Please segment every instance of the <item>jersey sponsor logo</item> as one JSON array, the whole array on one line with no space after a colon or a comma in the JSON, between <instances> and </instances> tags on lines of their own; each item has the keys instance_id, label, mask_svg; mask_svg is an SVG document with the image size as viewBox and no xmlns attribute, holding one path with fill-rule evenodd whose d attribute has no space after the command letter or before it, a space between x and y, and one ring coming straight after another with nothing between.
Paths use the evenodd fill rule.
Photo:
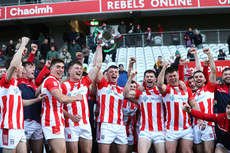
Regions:
<instances>
[{"instance_id":1,"label":"jersey sponsor logo","mask_svg":"<svg viewBox=\"0 0 230 153\"><path fill-rule=\"evenodd\" d=\"M14 91L15 94L18 94L20 92L18 88L15 88Z\"/></svg>"},{"instance_id":2,"label":"jersey sponsor logo","mask_svg":"<svg viewBox=\"0 0 230 153\"><path fill-rule=\"evenodd\" d=\"M148 99L148 97L146 96L143 97L144 102L146 102Z\"/></svg>"}]
</instances>

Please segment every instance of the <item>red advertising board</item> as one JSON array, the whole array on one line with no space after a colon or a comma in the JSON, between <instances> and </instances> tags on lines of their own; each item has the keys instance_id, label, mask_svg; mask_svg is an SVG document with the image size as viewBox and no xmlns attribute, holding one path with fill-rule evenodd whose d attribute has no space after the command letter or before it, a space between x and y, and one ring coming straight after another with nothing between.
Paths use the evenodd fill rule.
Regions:
<instances>
[{"instance_id":1,"label":"red advertising board","mask_svg":"<svg viewBox=\"0 0 230 153\"><path fill-rule=\"evenodd\" d=\"M230 67L230 60L226 60L228 61L215 61L216 69L216 76L218 77L222 77L222 72L225 67ZM196 68L195 70L195 62L188 62L186 63L193 73L194 71L195 73ZM210 66L209 68L209 74L210 72ZM203 65L203 62L200 63Z\"/></svg>"},{"instance_id":2,"label":"red advertising board","mask_svg":"<svg viewBox=\"0 0 230 153\"><path fill-rule=\"evenodd\" d=\"M44 4L32 5L17 6L11 7L7 7L6 10L7 19L18 18L34 17L43 16L49 16L73 14L90 13L99 12L99 4L98 0L95 0L91 1L79 1L75 2L57 3Z\"/></svg>"},{"instance_id":3,"label":"red advertising board","mask_svg":"<svg viewBox=\"0 0 230 153\"><path fill-rule=\"evenodd\" d=\"M225 7L230 6L230 0L200 0L200 6L203 7Z\"/></svg>"},{"instance_id":4,"label":"red advertising board","mask_svg":"<svg viewBox=\"0 0 230 153\"><path fill-rule=\"evenodd\" d=\"M68 2L58 3L40 4L34 5L28 5L14 6L4 7L0 8L0 20L9 19L21 18L42 17L50 16L67 15L95 13L112 12L126 11L145 10L160 10L179 9L196 8L194 9L216 7L214 8L230 7L230 0L89 0L83 1Z\"/></svg>"},{"instance_id":5,"label":"red advertising board","mask_svg":"<svg viewBox=\"0 0 230 153\"><path fill-rule=\"evenodd\" d=\"M101 0L101 5L102 11L119 11L138 10L146 10L163 9L182 8L189 8L193 7L197 8L198 6L198 1L196 0Z\"/></svg>"},{"instance_id":6,"label":"red advertising board","mask_svg":"<svg viewBox=\"0 0 230 153\"><path fill-rule=\"evenodd\" d=\"M5 19L5 7L0 7L0 19Z\"/></svg>"}]
</instances>

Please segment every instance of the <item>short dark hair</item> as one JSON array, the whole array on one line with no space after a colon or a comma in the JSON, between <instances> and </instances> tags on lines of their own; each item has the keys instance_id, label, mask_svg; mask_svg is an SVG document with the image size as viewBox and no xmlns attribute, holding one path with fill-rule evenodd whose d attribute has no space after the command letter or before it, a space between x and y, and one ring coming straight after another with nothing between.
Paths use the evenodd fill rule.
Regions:
<instances>
[{"instance_id":1,"label":"short dark hair","mask_svg":"<svg viewBox=\"0 0 230 153\"><path fill-rule=\"evenodd\" d=\"M26 66L32 65L33 67L33 64L31 62L27 61L25 62L23 62L22 65L25 69Z\"/></svg>"},{"instance_id":2,"label":"short dark hair","mask_svg":"<svg viewBox=\"0 0 230 153\"><path fill-rule=\"evenodd\" d=\"M68 65L68 70L74 65L76 64L82 66L82 63L78 61L74 60L72 60Z\"/></svg>"},{"instance_id":3,"label":"short dark hair","mask_svg":"<svg viewBox=\"0 0 230 153\"><path fill-rule=\"evenodd\" d=\"M117 69L119 68L115 65L113 65L109 66L110 67L106 70L112 69L111 68L119 70Z\"/></svg>"},{"instance_id":4,"label":"short dark hair","mask_svg":"<svg viewBox=\"0 0 230 153\"><path fill-rule=\"evenodd\" d=\"M204 76L205 78L205 75L203 71L199 70L198 70L194 72L193 77L194 77L196 73L202 73Z\"/></svg>"},{"instance_id":5,"label":"short dark hair","mask_svg":"<svg viewBox=\"0 0 230 153\"><path fill-rule=\"evenodd\" d=\"M131 84L134 84L134 82L137 86L137 82L133 80L132 79Z\"/></svg>"},{"instance_id":6,"label":"short dark hair","mask_svg":"<svg viewBox=\"0 0 230 153\"><path fill-rule=\"evenodd\" d=\"M4 66L0 66L0 69L4 69L5 68L6 70L6 67Z\"/></svg>"},{"instance_id":7,"label":"short dark hair","mask_svg":"<svg viewBox=\"0 0 230 153\"><path fill-rule=\"evenodd\" d=\"M154 71L150 69L146 70L144 73L144 78L146 74L147 73L153 73L156 78L156 75Z\"/></svg>"},{"instance_id":8,"label":"short dark hair","mask_svg":"<svg viewBox=\"0 0 230 153\"><path fill-rule=\"evenodd\" d=\"M227 105L225 106L230 105L230 101L229 100L226 104Z\"/></svg>"},{"instance_id":9,"label":"short dark hair","mask_svg":"<svg viewBox=\"0 0 230 153\"><path fill-rule=\"evenodd\" d=\"M55 59L51 61L51 63L50 67L51 67L56 64L58 63L62 63L65 64L63 60L59 59Z\"/></svg>"},{"instance_id":10,"label":"short dark hair","mask_svg":"<svg viewBox=\"0 0 230 153\"><path fill-rule=\"evenodd\" d=\"M166 76L168 73L173 73L174 71L177 72L177 70L173 67L168 67L165 71Z\"/></svg>"},{"instance_id":11,"label":"short dark hair","mask_svg":"<svg viewBox=\"0 0 230 153\"><path fill-rule=\"evenodd\" d=\"M193 79L193 76L189 76L188 79L188 80Z\"/></svg>"},{"instance_id":12,"label":"short dark hair","mask_svg":"<svg viewBox=\"0 0 230 153\"><path fill-rule=\"evenodd\" d=\"M109 70L107 69L103 71L103 75Z\"/></svg>"},{"instance_id":13,"label":"short dark hair","mask_svg":"<svg viewBox=\"0 0 230 153\"><path fill-rule=\"evenodd\" d=\"M222 75L225 71L229 71L230 69L230 67L226 67L226 69L225 67L222 73Z\"/></svg>"}]
</instances>

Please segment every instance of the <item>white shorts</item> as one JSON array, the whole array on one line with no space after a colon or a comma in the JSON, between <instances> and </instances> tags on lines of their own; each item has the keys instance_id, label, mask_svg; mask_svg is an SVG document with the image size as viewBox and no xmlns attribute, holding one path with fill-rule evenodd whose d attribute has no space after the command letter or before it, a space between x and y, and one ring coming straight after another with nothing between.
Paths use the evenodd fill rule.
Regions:
<instances>
[{"instance_id":1,"label":"white shorts","mask_svg":"<svg viewBox=\"0 0 230 153\"><path fill-rule=\"evenodd\" d=\"M90 124L86 124L84 125L74 126L65 128L65 140L66 142L70 142L79 141L79 137L90 140L92 139L92 135L91 128Z\"/></svg>"},{"instance_id":2,"label":"white shorts","mask_svg":"<svg viewBox=\"0 0 230 153\"><path fill-rule=\"evenodd\" d=\"M26 143L26 137L24 131L24 129L0 129L0 148L12 149L16 149L17 146L20 141Z\"/></svg>"},{"instance_id":3,"label":"white shorts","mask_svg":"<svg viewBox=\"0 0 230 153\"><path fill-rule=\"evenodd\" d=\"M199 128L198 124L194 126L193 129L194 138L193 142L194 144L198 144L202 142L203 141L210 141L215 140L215 136L216 138L214 128L213 126L206 125L206 127L203 131L199 129Z\"/></svg>"},{"instance_id":4,"label":"white shorts","mask_svg":"<svg viewBox=\"0 0 230 153\"><path fill-rule=\"evenodd\" d=\"M55 126L51 127L46 126L48 127L43 126L42 129L46 140L53 139L63 138L63 139L65 138L64 131L64 126L54 127Z\"/></svg>"},{"instance_id":5,"label":"white shorts","mask_svg":"<svg viewBox=\"0 0 230 153\"><path fill-rule=\"evenodd\" d=\"M110 144L114 142L114 143L119 144L128 144L127 139L126 130L125 125L120 125L108 123L97 123L97 142L99 143Z\"/></svg>"},{"instance_id":6,"label":"white shorts","mask_svg":"<svg viewBox=\"0 0 230 153\"><path fill-rule=\"evenodd\" d=\"M181 139L193 140L193 131L191 127L188 128L188 129L176 131L172 130L166 130L165 136L166 134L166 140L171 141L175 141Z\"/></svg>"},{"instance_id":7,"label":"white shorts","mask_svg":"<svg viewBox=\"0 0 230 153\"><path fill-rule=\"evenodd\" d=\"M44 138L44 137L42 129L41 124L40 124L34 120L26 119L28 120L24 120L25 134L27 139L30 140L28 139L35 140L39 140Z\"/></svg>"},{"instance_id":8,"label":"white shorts","mask_svg":"<svg viewBox=\"0 0 230 153\"><path fill-rule=\"evenodd\" d=\"M223 144L219 143L218 144L217 142L216 147L219 146L220 146L226 150L226 152L230 153L230 150L226 149L228 148L225 148Z\"/></svg>"},{"instance_id":9,"label":"white shorts","mask_svg":"<svg viewBox=\"0 0 230 153\"><path fill-rule=\"evenodd\" d=\"M139 139L141 138L145 138L149 140L152 144L163 143L165 142L165 132L163 131L157 131L159 132L151 131L140 131L139 135Z\"/></svg>"}]
</instances>

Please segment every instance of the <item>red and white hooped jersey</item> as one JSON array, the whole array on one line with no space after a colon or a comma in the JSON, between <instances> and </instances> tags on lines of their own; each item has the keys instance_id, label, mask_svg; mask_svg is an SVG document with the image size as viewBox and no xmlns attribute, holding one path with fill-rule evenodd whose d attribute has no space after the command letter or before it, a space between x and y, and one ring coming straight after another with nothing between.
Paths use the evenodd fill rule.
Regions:
<instances>
[{"instance_id":1,"label":"red and white hooped jersey","mask_svg":"<svg viewBox=\"0 0 230 153\"><path fill-rule=\"evenodd\" d=\"M167 84L167 88L165 92L165 93L162 94L162 98L165 106L166 112L166 123L165 121L166 130L172 130L177 131L186 129L191 126L191 124L190 117L188 113L182 110L184 104L187 103L188 103L189 100L193 100L194 99L191 89L187 88L187 91L184 91L177 86L168 86Z\"/></svg>"},{"instance_id":2,"label":"red and white hooped jersey","mask_svg":"<svg viewBox=\"0 0 230 153\"><path fill-rule=\"evenodd\" d=\"M56 97L52 96L51 91L55 89L61 89L58 79L53 76L54 75L50 75L43 81L41 89L41 93L46 93L47 97L43 99L42 104L41 126L55 127L64 126L63 107L62 103L58 102L55 98Z\"/></svg>"},{"instance_id":3,"label":"red and white hooped jersey","mask_svg":"<svg viewBox=\"0 0 230 153\"><path fill-rule=\"evenodd\" d=\"M98 83L98 97L97 106L99 109L99 114L96 119L97 122L102 122L111 123L115 124L124 125L123 116L123 111L122 111L124 95L123 97L123 89L116 84L108 83L104 78L99 82Z\"/></svg>"},{"instance_id":4,"label":"red and white hooped jersey","mask_svg":"<svg viewBox=\"0 0 230 153\"><path fill-rule=\"evenodd\" d=\"M122 108L124 115L124 124L125 122L127 136L129 136L129 134L133 133L135 124L136 122L136 112L138 109L138 105L134 103L132 103L126 99L124 99L123 104L123 108Z\"/></svg>"},{"instance_id":5,"label":"red and white hooped jersey","mask_svg":"<svg viewBox=\"0 0 230 153\"><path fill-rule=\"evenodd\" d=\"M214 93L216 86L216 84L212 84L211 85L210 80L205 86L199 89L195 92L194 91L193 95L195 98L195 100L201 112L211 114L215 113L213 112L214 98ZM198 119L196 117L193 121L193 125L196 125L198 123ZM214 122L208 122L207 121L208 125L213 125L214 127Z\"/></svg>"},{"instance_id":6,"label":"red and white hooped jersey","mask_svg":"<svg viewBox=\"0 0 230 153\"><path fill-rule=\"evenodd\" d=\"M140 131L163 131L165 130L164 119L164 111L162 98L157 88L158 87L155 87L151 89L146 89L142 92L139 92L139 90L136 90L136 95L135 99L137 99L140 106Z\"/></svg>"},{"instance_id":7,"label":"red and white hooped jersey","mask_svg":"<svg viewBox=\"0 0 230 153\"><path fill-rule=\"evenodd\" d=\"M83 97L83 101L80 102L78 101L67 104L64 104L64 110L70 113L70 114L77 115L77 114L81 116L82 118L79 123L74 123L71 119L67 118L65 118L65 127L78 126L84 124L89 124L89 115L88 98L87 100L88 92L88 88L92 82L88 76L85 76L80 80L76 82L68 81L65 82L61 85L63 94L67 95L68 96L75 96L79 94L81 94Z\"/></svg>"},{"instance_id":8,"label":"red and white hooped jersey","mask_svg":"<svg viewBox=\"0 0 230 153\"><path fill-rule=\"evenodd\" d=\"M24 119L23 104L21 94L21 92L17 85L17 80L14 78L13 78L9 81L7 80L6 75L5 73L0 81L0 124L0 128L3 129L24 129Z\"/></svg>"}]
</instances>

